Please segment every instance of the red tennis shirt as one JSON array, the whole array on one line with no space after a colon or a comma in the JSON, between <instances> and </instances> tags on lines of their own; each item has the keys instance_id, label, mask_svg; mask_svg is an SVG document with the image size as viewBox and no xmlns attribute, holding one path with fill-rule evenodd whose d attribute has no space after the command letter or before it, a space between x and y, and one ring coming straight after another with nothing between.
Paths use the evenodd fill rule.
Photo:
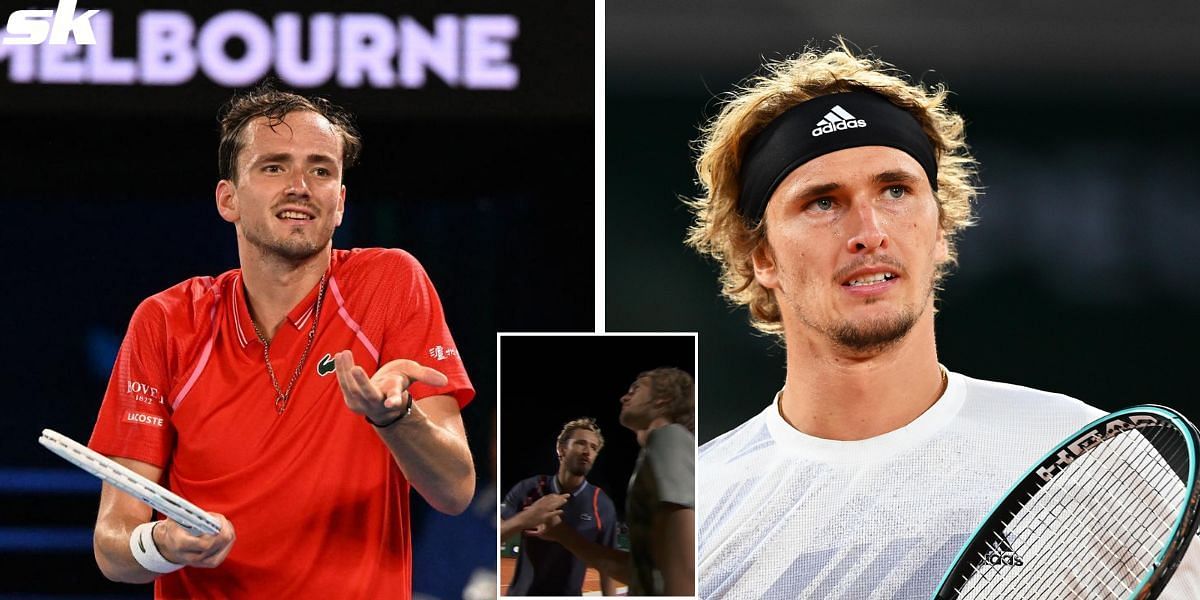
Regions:
<instances>
[{"instance_id":1,"label":"red tennis shirt","mask_svg":"<svg viewBox=\"0 0 1200 600\"><path fill-rule=\"evenodd\" d=\"M462 408L475 395L447 326L435 289L417 260L399 249L333 250L329 277L313 344L282 415L278 414L260 342L247 309L240 270L190 279L145 300L135 311L115 365L89 446L104 455L131 458L165 468L168 488L206 510L224 514L234 525L237 538L225 562L216 569L188 568L157 578L154 591L158 598L405 598L411 596L409 502L409 483L372 427L346 407L333 368L332 355L347 348L369 375L391 360L405 357L443 372L450 380L446 386L411 385L414 398L451 394ZM319 286L315 287L278 328L269 349L280 388L286 388L301 357L312 322Z\"/></svg>"}]
</instances>

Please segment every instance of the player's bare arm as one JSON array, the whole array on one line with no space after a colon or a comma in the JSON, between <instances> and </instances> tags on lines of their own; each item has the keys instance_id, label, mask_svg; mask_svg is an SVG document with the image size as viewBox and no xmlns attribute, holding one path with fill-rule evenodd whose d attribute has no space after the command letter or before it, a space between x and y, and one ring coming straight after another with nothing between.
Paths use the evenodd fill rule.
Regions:
<instances>
[{"instance_id":1,"label":"player's bare arm","mask_svg":"<svg viewBox=\"0 0 1200 600\"><path fill-rule=\"evenodd\" d=\"M344 350L335 357L335 371L348 408L357 414L365 416L373 423L386 425L375 429L412 485L432 507L446 514L460 514L467 508L474 494L475 471L457 401L451 396L431 396L416 402L409 400L407 389L414 380L434 386L445 385L447 378L441 373L410 360L400 359L385 364L370 378L361 367L354 364L352 353Z\"/></svg>"},{"instance_id":2,"label":"player's bare arm","mask_svg":"<svg viewBox=\"0 0 1200 600\"><path fill-rule=\"evenodd\" d=\"M506 538L521 531L542 528L548 522L562 514L562 507L571 496L567 494L549 494L540 498L511 518L502 520L501 527L501 539Z\"/></svg>"},{"instance_id":3,"label":"player's bare arm","mask_svg":"<svg viewBox=\"0 0 1200 600\"><path fill-rule=\"evenodd\" d=\"M619 550L589 541L573 529L557 518L538 535L560 544L588 565L598 570L602 575L626 584L633 580L629 552Z\"/></svg>"},{"instance_id":4,"label":"player's bare arm","mask_svg":"<svg viewBox=\"0 0 1200 600\"><path fill-rule=\"evenodd\" d=\"M653 542L652 548L654 564L658 566L663 576L664 594L670 596L694 596L695 568L695 560L694 555L695 539L694 535L695 511L691 508L664 502L654 517L652 538Z\"/></svg>"},{"instance_id":5,"label":"player's bare arm","mask_svg":"<svg viewBox=\"0 0 1200 600\"><path fill-rule=\"evenodd\" d=\"M145 568L134 559L130 546L130 540L135 528L152 520L152 508L105 482L102 487L100 504L94 536L94 553L99 568L109 580L131 583L148 583L160 575ZM173 563L192 567L211 568L220 565L229 553L236 538L233 526L224 516L212 513L221 522L221 531L215 535L194 536L170 519L165 519L153 528L153 540L162 557ZM161 480L163 469L150 464L128 458L112 457L116 462L153 481Z\"/></svg>"},{"instance_id":6,"label":"player's bare arm","mask_svg":"<svg viewBox=\"0 0 1200 600\"><path fill-rule=\"evenodd\" d=\"M601 574L600 580L600 584L602 595L607 596L614 596L618 595L617 582L612 578Z\"/></svg>"}]
</instances>

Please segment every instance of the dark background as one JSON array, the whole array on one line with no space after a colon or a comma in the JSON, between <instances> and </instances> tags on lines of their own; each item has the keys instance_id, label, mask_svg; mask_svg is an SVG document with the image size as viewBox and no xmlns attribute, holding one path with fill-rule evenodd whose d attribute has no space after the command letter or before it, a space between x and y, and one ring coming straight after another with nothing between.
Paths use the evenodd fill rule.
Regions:
<instances>
[{"instance_id":1,"label":"dark background","mask_svg":"<svg viewBox=\"0 0 1200 600\"><path fill-rule=\"evenodd\" d=\"M128 319L140 300L193 275L215 275L238 266L234 231L215 211L217 108L234 93L201 78L179 88L20 84L9 81L9 63L0 59L0 176L0 249L8 259L0 310L4 335L0 358L9 379L5 415L0 425L0 595L148 594L148 588L105 583L94 564L90 542L100 484L36 445L38 431L47 426L83 442L88 439ZM325 87L301 92L324 95L357 113L365 145L360 166L348 170L346 220L334 237L334 247L400 246L422 261L440 294L448 322L478 393L463 415L483 490L490 470L488 447L496 398L496 330L591 330L593 326L594 21L592 5L548 0L503 7L481 2L338 3L290 2L271 9L255 3L256 14L370 11L391 16L412 15L427 22L436 14L500 13L517 15L521 28L510 61L521 70L520 86L512 91L472 91L432 83L418 90ZM137 11L125 3L80 2L80 8L112 8L118 55L132 56ZM189 11L197 24L234 4L174 2L155 7ZM414 495L414 538L428 508ZM0 4L0 26L11 11L32 6Z\"/></svg>"},{"instance_id":2,"label":"dark background","mask_svg":"<svg viewBox=\"0 0 1200 600\"><path fill-rule=\"evenodd\" d=\"M624 519L626 489L640 451L635 434L619 424L620 400L640 373L659 367L677 367L695 376L696 337L690 334L654 336L609 334L576 336L501 336L500 485L501 498L519 481L535 475L550 475L557 472L556 439L566 422L583 417L596 418L605 442L586 479L604 490L613 501L620 516Z\"/></svg>"},{"instance_id":3,"label":"dark background","mask_svg":"<svg viewBox=\"0 0 1200 600\"><path fill-rule=\"evenodd\" d=\"M784 351L771 339L754 334L744 310L731 310L718 294L717 269L681 244L691 217L678 198L698 194L692 162L697 126L716 114L719 96L758 68L763 57L780 58L840 33L926 83L948 82L952 106L967 118L967 140L982 165L978 224L959 237L959 267L944 283L937 320L939 359L953 370L972 376L1065 393L1107 410L1147 401L1173 405L1196 420L1200 415L1189 381L1198 355L1195 342L1200 314L1200 194L1195 177L1200 160L1196 111L1200 97L1200 4L1175 0L1153 4L1152 11L1109 0L1054 2L792 2L757 0L737 3L609 0L606 17L606 171L607 203L606 322L609 330L698 330L701 342L700 442L707 441L762 410L784 383Z\"/></svg>"}]
</instances>

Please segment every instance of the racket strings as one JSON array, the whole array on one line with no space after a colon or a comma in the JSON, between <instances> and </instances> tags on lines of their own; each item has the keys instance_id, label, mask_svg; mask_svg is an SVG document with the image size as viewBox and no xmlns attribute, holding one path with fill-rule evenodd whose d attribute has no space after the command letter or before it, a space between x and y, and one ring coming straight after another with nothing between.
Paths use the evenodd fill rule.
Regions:
<instances>
[{"instance_id":1,"label":"racket strings","mask_svg":"<svg viewBox=\"0 0 1200 600\"><path fill-rule=\"evenodd\" d=\"M998 598L1047 599L1108 597L1125 598L1140 585L1169 538L1187 491L1172 464L1188 464L1187 442L1174 427L1153 427L1140 432L1126 431L1084 454L1036 492L1026 496L1017 512L1011 513L980 554L973 573L958 589L961 598ZM991 564L986 557L995 553L1001 561L1023 564Z\"/></svg>"},{"instance_id":2,"label":"racket strings","mask_svg":"<svg viewBox=\"0 0 1200 600\"><path fill-rule=\"evenodd\" d=\"M1169 532L1171 524L1161 517L1159 512L1154 510L1136 510L1133 506L1169 506L1166 499L1157 491L1161 486L1169 484L1171 475L1168 470L1159 469L1154 480L1143 478L1144 466L1116 460L1123 453L1113 452L1103 470L1116 481L1136 483L1139 479L1144 485L1104 487L1101 497L1091 502L1075 502L1066 507L1060 500L1054 506L1072 509L1066 514L1093 514L1107 507L1119 507L1112 515L1136 515L1137 522L1126 518L1116 518L1101 522L1083 520L1079 537L1088 538L1094 544L1079 543L1072 554L1064 558L1060 563L1070 565L1076 587L1099 586L1114 595L1122 591L1127 594L1137 582L1130 578L1139 577L1151 563L1158 549L1144 544L1129 543L1137 536L1156 531ZM1086 489L1064 486L1062 492L1080 495L1089 493ZM1120 442L1135 447L1139 445L1137 435ZM1034 572L1035 577L1053 576L1052 572ZM1138 457L1153 456L1139 452Z\"/></svg>"},{"instance_id":3,"label":"racket strings","mask_svg":"<svg viewBox=\"0 0 1200 600\"><path fill-rule=\"evenodd\" d=\"M1064 578L1064 584L1078 597L1095 597L1100 589L1108 592L1108 597L1124 597L1131 591L1142 573L1149 567L1158 548L1128 543L1132 538L1145 532L1169 531L1170 524L1157 519L1152 511L1144 511L1139 514L1141 520L1135 522L1127 519L1118 519L1111 523L1087 523L1081 528L1080 536L1089 542L1078 544L1073 552L1058 562L1068 568L1069 578ZM1088 506L1079 506L1074 509L1087 511L1104 506L1127 504L1129 497L1116 494L1116 488L1106 489L1100 500ZM1055 577L1050 563L1045 563L1041 572L1034 571L1033 577ZM1130 514L1124 506L1122 514Z\"/></svg>"},{"instance_id":4,"label":"racket strings","mask_svg":"<svg viewBox=\"0 0 1200 600\"><path fill-rule=\"evenodd\" d=\"M1155 548L1147 549L1145 545L1129 544L1128 539L1145 531L1166 531L1170 525L1153 522L1156 516L1154 511L1130 512L1129 503L1135 500L1148 506L1161 505L1161 497L1155 490L1170 480L1162 469L1158 479L1147 479L1141 476L1146 466L1119 459L1125 455L1120 452L1112 452L1102 464L1090 468L1107 473L1115 481L1132 482L1140 481L1145 485L1130 487L1107 485L1098 496L1087 495L1089 491L1081 487L1078 474L1070 481L1064 479L1057 498L1047 495L1058 513L1094 515L1105 509L1113 510L1114 515L1137 515L1140 520L1118 519L1107 522L1083 519L1072 554L1063 557L1058 564L1070 567L1058 577L1075 595L1092 594L1102 589L1112 593L1127 592L1136 581L1130 581L1132 574L1140 574L1152 559ZM1137 447L1140 441L1137 436L1129 436L1121 444ZM1062 495L1083 498L1091 501L1062 502ZM1031 570L1034 577L1053 577L1054 573ZM1145 498L1147 490L1156 497ZM1081 467L1076 473L1083 474L1087 470ZM1061 535L1054 531L1042 535ZM1137 549L1152 550L1138 554ZM1136 456L1144 457L1149 455L1139 452Z\"/></svg>"},{"instance_id":5,"label":"racket strings","mask_svg":"<svg viewBox=\"0 0 1200 600\"><path fill-rule=\"evenodd\" d=\"M1045 489L1044 499L1040 498L1035 503L1052 507L1051 513L1059 516L1048 523L1042 520L1030 526L1016 520L1008 525L1011 531L1026 527L1026 538L1033 534L1046 539L1061 539L1059 544L1040 551L1039 556L1048 555L1058 560L1036 561L1017 588L1027 597L1040 591L1050 597L1097 597L1102 589L1110 596L1127 594L1150 564L1158 549L1134 541L1148 532L1168 532L1170 527L1154 510L1131 510L1131 502L1138 506L1162 506L1163 497L1155 490L1171 483L1172 471L1158 468L1156 477L1148 479L1141 475L1154 466L1153 452L1147 452L1144 439L1137 435L1128 435L1107 445L1112 448L1092 454L1088 460L1070 468L1071 476ZM1086 488L1088 479L1083 476L1090 472L1106 474L1113 482L1097 491ZM1030 589L1033 581L1058 581L1058 588ZM1107 513L1111 518L1101 520L1099 516ZM1130 486L1115 485L1119 483L1134 483ZM1072 549L1064 554L1063 546Z\"/></svg>"},{"instance_id":6,"label":"racket strings","mask_svg":"<svg viewBox=\"0 0 1200 600\"><path fill-rule=\"evenodd\" d=\"M1106 506L1120 506L1108 521L1115 522L1121 526L1116 532L1110 527L1099 528L1096 538L1108 555L1099 560L1087 563L1095 567L1090 571L1094 576L1097 569L1108 567L1110 571L1100 574L1110 576L1102 581L1112 581L1114 573L1126 592L1132 591L1153 567L1153 562L1168 540L1185 492L1184 485L1169 465L1181 455L1186 459L1186 444L1182 438L1172 435L1162 449L1168 454L1160 459L1152 448L1138 454L1140 464L1120 463L1121 470L1114 475L1115 480L1130 483L1128 487L1111 486L1106 488L1105 503L1096 507L1102 511ZM1145 446L1136 435L1129 435L1130 446ZM1174 433L1157 430L1155 437Z\"/></svg>"}]
</instances>

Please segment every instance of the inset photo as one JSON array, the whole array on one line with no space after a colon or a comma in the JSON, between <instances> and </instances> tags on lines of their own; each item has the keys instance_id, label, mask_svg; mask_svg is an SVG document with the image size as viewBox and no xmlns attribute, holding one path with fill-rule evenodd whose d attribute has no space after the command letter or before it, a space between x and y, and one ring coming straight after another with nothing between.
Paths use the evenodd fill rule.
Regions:
<instances>
[{"instance_id":1,"label":"inset photo","mask_svg":"<svg viewBox=\"0 0 1200 600\"><path fill-rule=\"evenodd\" d=\"M498 337L499 445L501 593L511 596L623 595L632 596L695 596L694 481L697 335L693 333L563 334L500 333Z\"/></svg>"}]
</instances>

